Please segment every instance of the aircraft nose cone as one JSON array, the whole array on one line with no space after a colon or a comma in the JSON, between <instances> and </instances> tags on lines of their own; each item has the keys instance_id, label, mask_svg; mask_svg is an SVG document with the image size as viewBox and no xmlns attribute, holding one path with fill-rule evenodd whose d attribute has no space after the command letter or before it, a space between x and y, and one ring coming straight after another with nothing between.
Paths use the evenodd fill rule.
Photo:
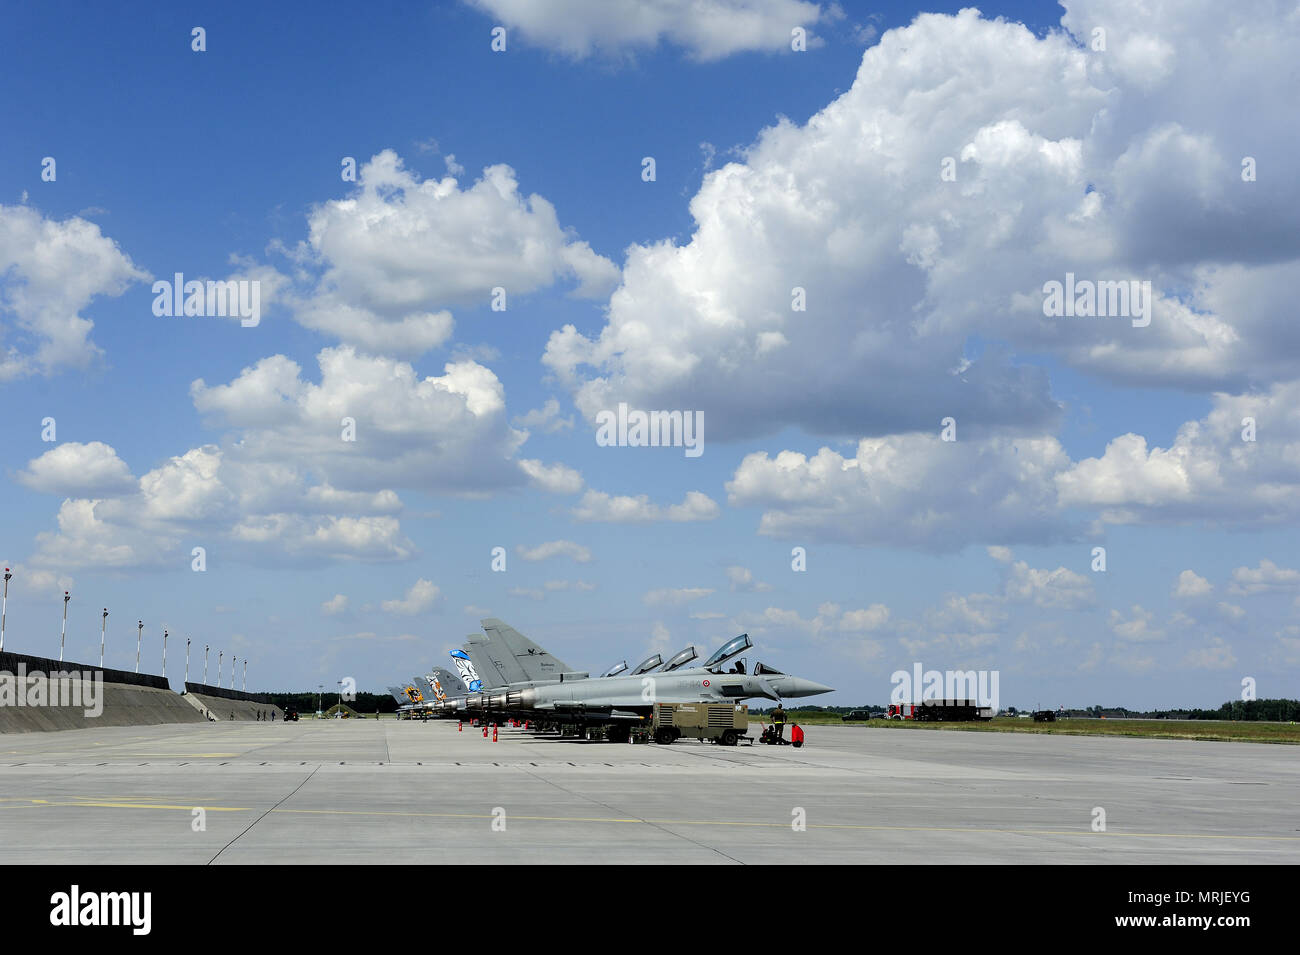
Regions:
<instances>
[{"instance_id":1,"label":"aircraft nose cone","mask_svg":"<svg viewBox=\"0 0 1300 955\"><path fill-rule=\"evenodd\" d=\"M790 687L784 692L787 697L804 697L833 692L833 688L810 680L799 678L792 678Z\"/></svg>"}]
</instances>

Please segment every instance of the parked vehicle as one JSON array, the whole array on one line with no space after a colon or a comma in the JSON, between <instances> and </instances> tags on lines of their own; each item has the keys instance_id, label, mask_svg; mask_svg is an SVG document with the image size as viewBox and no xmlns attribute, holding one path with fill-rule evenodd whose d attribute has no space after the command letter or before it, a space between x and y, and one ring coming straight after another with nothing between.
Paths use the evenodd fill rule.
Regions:
<instances>
[{"instance_id":1,"label":"parked vehicle","mask_svg":"<svg viewBox=\"0 0 1300 955\"><path fill-rule=\"evenodd\" d=\"M977 701L953 699L951 700L935 699L924 701L914 707L913 718L919 721L986 721L994 718L992 708L980 706Z\"/></svg>"},{"instance_id":2,"label":"parked vehicle","mask_svg":"<svg viewBox=\"0 0 1300 955\"><path fill-rule=\"evenodd\" d=\"M711 739L723 746L733 746L747 737L748 723L748 706L744 704L678 703L660 703L655 706L651 727L655 743L667 745L684 736L702 740Z\"/></svg>"}]
</instances>

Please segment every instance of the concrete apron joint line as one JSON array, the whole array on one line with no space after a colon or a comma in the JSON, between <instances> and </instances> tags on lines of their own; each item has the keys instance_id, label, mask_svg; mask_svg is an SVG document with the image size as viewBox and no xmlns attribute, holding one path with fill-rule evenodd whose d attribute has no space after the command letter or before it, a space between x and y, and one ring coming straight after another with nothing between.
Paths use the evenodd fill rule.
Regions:
<instances>
[{"instance_id":1,"label":"concrete apron joint line","mask_svg":"<svg viewBox=\"0 0 1300 955\"><path fill-rule=\"evenodd\" d=\"M220 850L206 864L211 865L232 845L246 834L264 818L269 814L280 807L301 789L321 768L319 763L295 788L274 805L267 809Z\"/></svg>"},{"instance_id":2,"label":"concrete apron joint line","mask_svg":"<svg viewBox=\"0 0 1300 955\"><path fill-rule=\"evenodd\" d=\"M746 864L717 848L695 840L681 833L675 832L661 824L632 813L623 814L635 818L640 822L688 842L698 847L715 853L739 865ZM520 767L520 771L533 778L550 785L569 795L583 799L616 814L622 811L591 796L575 792L555 782L529 770Z\"/></svg>"}]
</instances>

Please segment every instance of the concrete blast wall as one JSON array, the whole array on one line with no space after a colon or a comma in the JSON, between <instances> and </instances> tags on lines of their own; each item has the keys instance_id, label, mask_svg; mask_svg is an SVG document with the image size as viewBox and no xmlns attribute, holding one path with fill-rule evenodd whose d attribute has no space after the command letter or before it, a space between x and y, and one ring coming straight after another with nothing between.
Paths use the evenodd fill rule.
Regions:
<instances>
[{"instance_id":1,"label":"concrete blast wall","mask_svg":"<svg viewBox=\"0 0 1300 955\"><path fill-rule=\"evenodd\" d=\"M203 684L185 683L186 693L184 698L206 718L216 721L256 721L260 714L263 719L271 719L273 714L276 721L283 721L283 711L271 703L268 694L250 693Z\"/></svg>"},{"instance_id":2,"label":"concrete blast wall","mask_svg":"<svg viewBox=\"0 0 1300 955\"><path fill-rule=\"evenodd\" d=\"M92 728L98 726L149 725L203 721L203 716L171 690L163 676L142 674L10 652L0 653L0 733Z\"/></svg>"}]
</instances>

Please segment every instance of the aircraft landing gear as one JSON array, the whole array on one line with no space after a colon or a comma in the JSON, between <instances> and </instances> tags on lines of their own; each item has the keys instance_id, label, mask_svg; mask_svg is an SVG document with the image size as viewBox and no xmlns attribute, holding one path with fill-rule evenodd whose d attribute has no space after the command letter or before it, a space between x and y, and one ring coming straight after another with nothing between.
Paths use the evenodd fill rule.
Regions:
<instances>
[{"instance_id":1,"label":"aircraft landing gear","mask_svg":"<svg viewBox=\"0 0 1300 955\"><path fill-rule=\"evenodd\" d=\"M629 727L614 725L609 727L606 732L606 737L610 742L619 743L628 743L630 734Z\"/></svg>"}]
</instances>

